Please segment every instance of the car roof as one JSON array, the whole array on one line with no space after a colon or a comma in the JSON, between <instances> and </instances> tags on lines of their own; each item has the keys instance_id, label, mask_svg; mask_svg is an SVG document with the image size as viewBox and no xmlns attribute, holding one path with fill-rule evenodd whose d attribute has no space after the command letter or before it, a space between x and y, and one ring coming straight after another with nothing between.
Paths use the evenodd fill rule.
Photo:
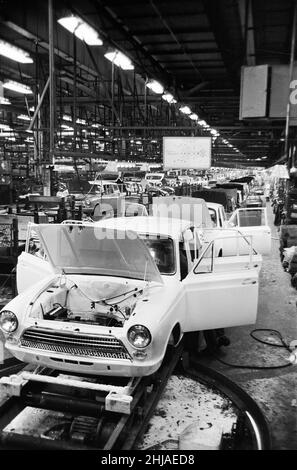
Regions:
<instances>
[{"instance_id":1,"label":"car roof","mask_svg":"<svg viewBox=\"0 0 297 470\"><path fill-rule=\"evenodd\" d=\"M223 207L223 205L222 204L210 202L206 201L206 204L208 208L213 208L213 209L221 207Z\"/></svg>"},{"instance_id":2,"label":"car roof","mask_svg":"<svg viewBox=\"0 0 297 470\"><path fill-rule=\"evenodd\" d=\"M148 216L137 216L133 217L124 217L104 219L94 223L103 227L121 230L131 230L140 233L156 234L165 235L179 240L183 231L193 226L192 221L173 218Z\"/></svg>"}]
</instances>

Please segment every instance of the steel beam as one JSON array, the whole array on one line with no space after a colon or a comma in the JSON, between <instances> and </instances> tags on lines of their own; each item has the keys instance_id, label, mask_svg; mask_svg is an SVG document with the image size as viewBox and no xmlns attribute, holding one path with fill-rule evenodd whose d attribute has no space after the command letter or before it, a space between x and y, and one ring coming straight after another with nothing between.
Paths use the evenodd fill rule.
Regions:
<instances>
[{"instance_id":1,"label":"steel beam","mask_svg":"<svg viewBox=\"0 0 297 470\"><path fill-rule=\"evenodd\" d=\"M48 15L49 37L49 92L50 98L49 102L50 106L49 112L50 132L49 138L50 164L52 161L53 154L54 148L54 142L55 120L55 74L54 51L54 37L53 0L48 0Z\"/></svg>"},{"instance_id":2,"label":"steel beam","mask_svg":"<svg viewBox=\"0 0 297 470\"><path fill-rule=\"evenodd\" d=\"M245 47L246 65L252 66L256 64L255 44L254 33L254 24L253 19L252 4L251 0L238 0L239 13L241 24L242 36L244 40Z\"/></svg>"}]
</instances>

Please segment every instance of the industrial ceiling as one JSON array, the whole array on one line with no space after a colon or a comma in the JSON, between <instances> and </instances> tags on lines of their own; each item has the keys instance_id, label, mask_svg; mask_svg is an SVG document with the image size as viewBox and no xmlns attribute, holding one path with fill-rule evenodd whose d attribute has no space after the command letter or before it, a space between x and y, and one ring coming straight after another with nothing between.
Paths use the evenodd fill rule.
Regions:
<instances>
[{"instance_id":1,"label":"industrial ceiling","mask_svg":"<svg viewBox=\"0 0 297 470\"><path fill-rule=\"evenodd\" d=\"M88 150L99 155L105 142L104 155L114 155L118 158L160 158L162 135L208 135L211 127L219 133L213 139L213 163L218 166L269 166L280 159L283 155L285 120L267 119L239 120L241 66L246 65L289 64L294 0L286 0L155 0L76 0L54 2L55 89L56 93L55 116L55 128L56 154L80 150L82 154ZM29 85L34 94L22 96L6 89L4 94L11 102L10 106L0 104L0 124L9 125L14 137L8 141L0 140L0 146L6 151L18 151L23 145L26 150L37 143L26 134L28 124L17 117L23 114L32 117L31 107L37 105L47 83L49 42L48 23L48 4L46 0L20 2L2 0L0 4L0 38L28 52L34 61L30 64L21 64L0 55L0 81L14 80ZM58 23L59 18L76 14L96 30L102 40L102 46L90 46L78 40ZM127 55L135 66L134 71L115 70L103 55L113 47ZM48 138L48 98L45 90L38 127L31 126L39 141L42 132L46 150ZM146 91L145 84L154 78L177 100L176 104L168 104L157 94ZM79 119L86 124L85 135L79 124L74 123L74 136L62 136L61 125L65 114L74 115L75 122ZM178 110L184 104L210 127L205 128ZM138 151L133 141L140 138ZM79 139L79 146L72 143Z\"/></svg>"}]
</instances>

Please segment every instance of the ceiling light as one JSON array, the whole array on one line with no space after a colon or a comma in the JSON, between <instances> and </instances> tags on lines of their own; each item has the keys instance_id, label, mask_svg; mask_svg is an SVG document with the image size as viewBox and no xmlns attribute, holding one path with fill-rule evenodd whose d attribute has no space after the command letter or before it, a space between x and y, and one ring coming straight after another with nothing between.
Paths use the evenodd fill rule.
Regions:
<instances>
[{"instance_id":1,"label":"ceiling light","mask_svg":"<svg viewBox=\"0 0 297 470\"><path fill-rule=\"evenodd\" d=\"M33 60L27 52L3 40L0 40L0 55L4 56L10 59L23 64L33 63Z\"/></svg>"},{"instance_id":2,"label":"ceiling light","mask_svg":"<svg viewBox=\"0 0 297 470\"><path fill-rule=\"evenodd\" d=\"M5 105L11 105L11 104L10 100L4 97L1 97L0 95L0 104Z\"/></svg>"},{"instance_id":3,"label":"ceiling light","mask_svg":"<svg viewBox=\"0 0 297 470\"><path fill-rule=\"evenodd\" d=\"M78 118L76 121L77 124L86 125L86 121L83 119Z\"/></svg>"},{"instance_id":4,"label":"ceiling light","mask_svg":"<svg viewBox=\"0 0 297 470\"><path fill-rule=\"evenodd\" d=\"M174 98L174 96L170 93L165 93L162 95L162 99L166 101L171 104L173 104L177 102Z\"/></svg>"},{"instance_id":5,"label":"ceiling light","mask_svg":"<svg viewBox=\"0 0 297 470\"><path fill-rule=\"evenodd\" d=\"M72 33L77 37L82 40L87 44L91 46L99 46L103 44L103 43L96 30L89 25L80 18L76 16L71 16L67 17L61 18L58 21L59 24Z\"/></svg>"},{"instance_id":6,"label":"ceiling light","mask_svg":"<svg viewBox=\"0 0 297 470\"><path fill-rule=\"evenodd\" d=\"M191 109L187 106L183 106L179 108L181 112L187 115L191 114L192 113Z\"/></svg>"},{"instance_id":7,"label":"ceiling light","mask_svg":"<svg viewBox=\"0 0 297 470\"><path fill-rule=\"evenodd\" d=\"M149 80L146 84L146 86L150 89L155 93L158 94L162 94L164 92L164 88L158 81L154 80Z\"/></svg>"},{"instance_id":8,"label":"ceiling light","mask_svg":"<svg viewBox=\"0 0 297 470\"><path fill-rule=\"evenodd\" d=\"M28 115L22 114L21 114L17 116L17 119L28 121L31 121L31 119Z\"/></svg>"},{"instance_id":9,"label":"ceiling light","mask_svg":"<svg viewBox=\"0 0 297 470\"><path fill-rule=\"evenodd\" d=\"M3 130L8 131L12 130L9 125L3 124L0 123L0 129Z\"/></svg>"},{"instance_id":10,"label":"ceiling light","mask_svg":"<svg viewBox=\"0 0 297 470\"><path fill-rule=\"evenodd\" d=\"M66 130L68 131L62 131L61 134L63 136L73 136L74 134L74 132L72 131Z\"/></svg>"},{"instance_id":11,"label":"ceiling light","mask_svg":"<svg viewBox=\"0 0 297 470\"><path fill-rule=\"evenodd\" d=\"M72 117L68 115L63 115L63 118L62 119L66 121L72 122Z\"/></svg>"},{"instance_id":12,"label":"ceiling light","mask_svg":"<svg viewBox=\"0 0 297 470\"><path fill-rule=\"evenodd\" d=\"M133 70L134 66L131 61L126 55L121 52L117 50L112 50L104 54L104 58L105 57L110 61L119 67L124 70Z\"/></svg>"},{"instance_id":13,"label":"ceiling light","mask_svg":"<svg viewBox=\"0 0 297 470\"><path fill-rule=\"evenodd\" d=\"M30 112L34 112L35 111L35 107L33 106L32 105L29 109Z\"/></svg>"},{"instance_id":14,"label":"ceiling light","mask_svg":"<svg viewBox=\"0 0 297 470\"><path fill-rule=\"evenodd\" d=\"M10 80L5 83L4 82L3 88L9 89L9 90L24 94L31 94L33 93L30 87L21 83L14 81Z\"/></svg>"},{"instance_id":15,"label":"ceiling light","mask_svg":"<svg viewBox=\"0 0 297 470\"><path fill-rule=\"evenodd\" d=\"M0 138L4 137L8 137L12 136L12 132L0 132Z\"/></svg>"},{"instance_id":16,"label":"ceiling light","mask_svg":"<svg viewBox=\"0 0 297 470\"><path fill-rule=\"evenodd\" d=\"M198 120L198 115L194 113L193 113L189 116L191 120Z\"/></svg>"},{"instance_id":17,"label":"ceiling light","mask_svg":"<svg viewBox=\"0 0 297 470\"><path fill-rule=\"evenodd\" d=\"M92 124L91 127L94 128L99 128L102 126L99 124Z\"/></svg>"}]
</instances>

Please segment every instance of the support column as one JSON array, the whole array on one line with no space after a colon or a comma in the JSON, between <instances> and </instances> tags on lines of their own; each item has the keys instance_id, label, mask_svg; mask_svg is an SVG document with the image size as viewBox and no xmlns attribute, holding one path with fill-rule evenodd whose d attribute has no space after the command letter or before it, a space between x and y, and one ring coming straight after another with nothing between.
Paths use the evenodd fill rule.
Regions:
<instances>
[{"instance_id":1,"label":"support column","mask_svg":"<svg viewBox=\"0 0 297 470\"><path fill-rule=\"evenodd\" d=\"M293 77L294 69L295 47L296 39L296 32L297 10L297 1L295 0L294 9L293 23L292 27L291 46L290 65L289 78L288 91L288 95L286 113L285 139L285 153L288 169L289 171L291 166L291 161L289 153L289 139L290 117L291 106L290 99L290 85L292 81Z\"/></svg>"},{"instance_id":2,"label":"support column","mask_svg":"<svg viewBox=\"0 0 297 470\"><path fill-rule=\"evenodd\" d=\"M53 0L48 0L48 17L49 39L49 90L50 94L49 99L50 110L49 117L50 124L49 135L49 159L48 163L47 168L44 169L44 195L51 195L51 172L49 166L53 165L54 157L54 149L55 127L55 76L54 53L54 33L53 10Z\"/></svg>"}]
</instances>

